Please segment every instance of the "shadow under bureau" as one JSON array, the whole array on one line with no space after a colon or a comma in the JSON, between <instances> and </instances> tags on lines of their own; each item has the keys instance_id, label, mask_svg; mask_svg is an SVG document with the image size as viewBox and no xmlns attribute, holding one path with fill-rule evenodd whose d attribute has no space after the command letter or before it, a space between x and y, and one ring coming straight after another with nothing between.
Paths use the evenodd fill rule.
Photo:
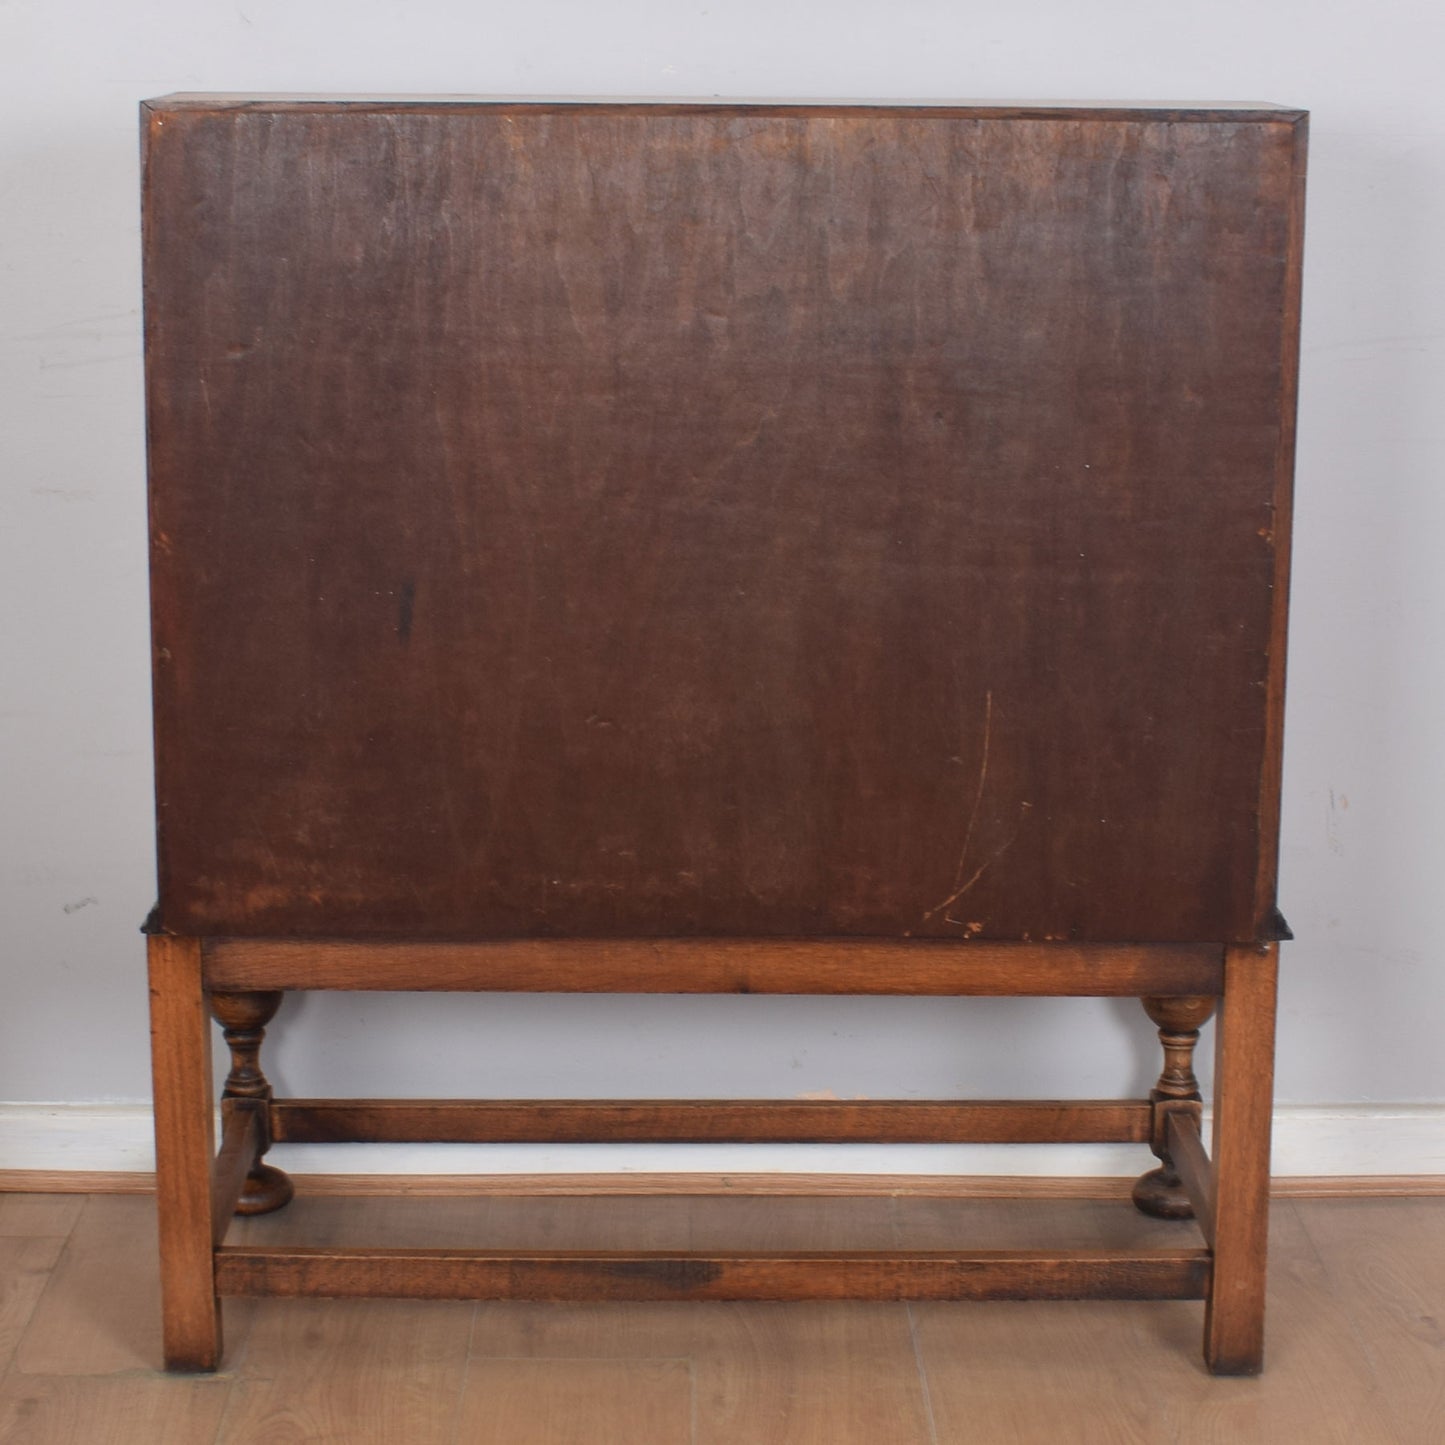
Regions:
<instances>
[{"instance_id":1,"label":"shadow under bureau","mask_svg":"<svg viewBox=\"0 0 1445 1445\"><path fill-rule=\"evenodd\" d=\"M159 884L149 935L166 1364L215 1368L221 1295L650 1299L1202 1297L1209 1367L1244 1374L1261 1364L1277 940L1288 935L1274 906L1306 117L1293 109L517 102L191 95L144 104L144 238ZM1136 1141L1158 1157L1134 1192L1140 1209L1197 1222L1175 1249L662 1254L228 1245L228 1217L281 1207L292 1186L263 1156L274 1141L341 1140ZM1161 1031L1165 1068L1148 1099L1095 1101L305 1100L275 1098L259 1063L265 1026L287 989L1138 996ZM1213 1144L1206 1150L1192 1057L1200 1026L1217 1010ZM209 1055L212 1013L232 1050L216 1149Z\"/></svg>"}]
</instances>

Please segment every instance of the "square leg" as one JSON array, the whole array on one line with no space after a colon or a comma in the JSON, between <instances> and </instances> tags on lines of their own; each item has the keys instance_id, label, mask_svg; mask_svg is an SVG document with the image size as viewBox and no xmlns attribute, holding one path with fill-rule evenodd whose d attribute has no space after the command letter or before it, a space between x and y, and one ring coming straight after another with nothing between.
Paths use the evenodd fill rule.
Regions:
<instances>
[{"instance_id":1,"label":"square leg","mask_svg":"<svg viewBox=\"0 0 1445 1445\"><path fill-rule=\"evenodd\" d=\"M202 978L201 946L198 940L151 934L148 948L158 1212L165 1368L176 1371L213 1371L218 1365L222 1347L221 1320L214 1275L215 1216L211 1190L212 1161L215 1153L210 1021Z\"/></svg>"},{"instance_id":2,"label":"square leg","mask_svg":"<svg viewBox=\"0 0 1445 1445\"><path fill-rule=\"evenodd\" d=\"M1265 1297L1278 945L1272 944L1231 945L1226 949L1224 987L1217 1018L1213 1129L1215 1229L1212 1281L1206 1305L1204 1352L1210 1371L1223 1375L1252 1375L1262 1370Z\"/></svg>"}]
</instances>

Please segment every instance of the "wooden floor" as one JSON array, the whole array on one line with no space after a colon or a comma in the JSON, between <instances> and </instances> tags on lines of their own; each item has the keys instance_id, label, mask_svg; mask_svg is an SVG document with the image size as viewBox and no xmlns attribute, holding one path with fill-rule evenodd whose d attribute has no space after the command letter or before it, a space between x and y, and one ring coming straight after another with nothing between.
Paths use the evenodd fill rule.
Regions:
<instances>
[{"instance_id":1,"label":"wooden floor","mask_svg":"<svg viewBox=\"0 0 1445 1445\"><path fill-rule=\"evenodd\" d=\"M227 1368L215 1377L171 1378L160 1373L154 1212L149 1197L0 1194L0 1442L101 1445L207 1445L211 1442L508 1445L705 1442L709 1445L895 1445L1132 1442L1142 1445L1445 1442L1445 1199L1283 1200L1274 1205L1267 1369L1262 1380L1211 1379L1200 1364L1202 1305L1187 1303L563 1305L239 1300L226 1304ZM237 1223L231 1238L385 1243L643 1247L938 1247L964 1239L982 1246L1176 1242L1193 1228L1142 1219L1124 1201L843 1198L304 1198L272 1218Z\"/></svg>"}]
</instances>

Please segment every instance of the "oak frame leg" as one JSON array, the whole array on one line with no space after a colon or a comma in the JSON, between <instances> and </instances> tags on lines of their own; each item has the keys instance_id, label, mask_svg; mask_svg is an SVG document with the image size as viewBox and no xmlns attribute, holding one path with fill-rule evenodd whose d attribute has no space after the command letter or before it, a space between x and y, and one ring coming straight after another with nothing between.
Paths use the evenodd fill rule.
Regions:
<instances>
[{"instance_id":1,"label":"oak frame leg","mask_svg":"<svg viewBox=\"0 0 1445 1445\"><path fill-rule=\"evenodd\" d=\"M1215 1230L1212 1280L1206 1303L1204 1353L1210 1372L1221 1375L1253 1375L1262 1369L1266 1274L1278 947L1277 943L1228 946L1225 955L1225 983L1217 1022L1212 1154L1215 1172Z\"/></svg>"},{"instance_id":2,"label":"oak frame leg","mask_svg":"<svg viewBox=\"0 0 1445 1445\"><path fill-rule=\"evenodd\" d=\"M283 1208L294 1196L293 1182L283 1171L262 1161L271 1144L269 1110L274 1091L261 1068L259 1058L267 1024L273 1018L283 998L282 991L212 992L210 999L211 1012L223 1028L223 1035L231 1055L231 1067L222 1092L223 1115L234 1107L234 1101L244 1101L251 1107L259 1105L256 1115L260 1127L256 1149L235 1212L243 1217L264 1214Z\"/></svg>"},{"instance_id":3,"label":"oak frame leg","mask_svg":"<svg viewBox=\"0 0 1445 1445\"><path fill-rule=\"evenodd\" d=\"M210 1022L202 978L201 944L195 939L151 934L147 940L151 1027L156 1166L156 1195L159 1226L164 1365L171 1371L211 1371L218 1367L222 1349L222 1325L214 1274L211 1168L215 1150Z\"/></svg>"}]
</instances>

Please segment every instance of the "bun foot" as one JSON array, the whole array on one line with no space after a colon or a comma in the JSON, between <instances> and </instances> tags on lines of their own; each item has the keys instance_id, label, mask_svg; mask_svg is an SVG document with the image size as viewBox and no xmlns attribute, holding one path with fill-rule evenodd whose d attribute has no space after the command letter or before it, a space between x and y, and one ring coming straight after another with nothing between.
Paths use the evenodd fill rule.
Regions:
<instances>
[{"instance_id":1,"label":"bun foot","mask_svg":"<svg viewBox=\"0 0 1445 1445\"><path fill-rule=\"evenodd\" d=\"M1144 1214L1163 1219L1174 1220L1194 1218L1194 1210L1178 1176L1171 1169L1160 1167L1146 1173L1137 1180L1132 1189L1132 1198L1136 1207Z\"/></svg>"},{"instance_id":2,"label":"bun foot","mask_svg":"<svg viewBox=\"0 0 1445 1445\"><path fill-rule=\"evenodd\" d=\"M248 1175L235 1213L242 1216L262 1215L278 1210L290 1202L294 1195L294 1184L285 1172L269 1164L257 1163Z\"/></svg>"}]
</instances>

